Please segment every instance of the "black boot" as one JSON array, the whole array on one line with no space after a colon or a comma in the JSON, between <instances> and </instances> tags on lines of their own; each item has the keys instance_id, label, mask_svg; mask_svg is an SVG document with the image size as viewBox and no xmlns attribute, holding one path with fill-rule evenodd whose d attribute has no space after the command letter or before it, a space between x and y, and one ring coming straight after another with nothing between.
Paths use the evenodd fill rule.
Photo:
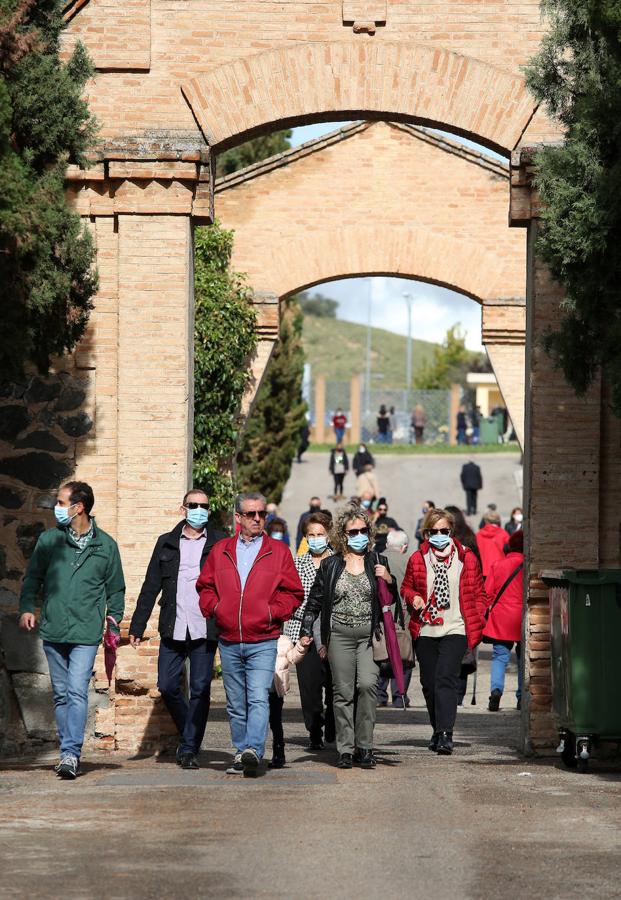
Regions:
<instances>
[{"instance_id":1,"label":"black boot","mask_svg":"<svg viewBox=\"0 0 621 900\"><path fill-rule=\"evenodd\" d=\"M498 711L499 709L502 692L498 689L494 689L491 693L489 698L488 709L490 711Z\"/></svg>"},{"instance_id":2,"label":"black boot","mask_svg":"<svg viewBox=\"0 0 621 900\"><path fill-rule=\"evenodd\" d=\"M352 754L348 753L339 754L337 762L337 767L341 769L351 769L353 765L352 758Z\"/></svg>"},{"instance_id":3,"label":"black boot","mask_svg":"<svg viewBox=\"0 0 621 900\"><path fill-rule=\"evenodd\" d=\"M439 734L438 732L434 732L429 742L428 747L430 751L436 752L438 747Z\"/></svg>"},{"instance_id":4,"label":"black boot","mask_svg":"<svg viewBox=\"0 0 621 900\"><path fill-rule=\"evenodd\" d=\"M356 761L357 761L362 769L372 769L376 767L376 762L372 749L362 749L357 751L358 756Z\"/></svg>"},{"instance_id":5,"label":"black boot","mask_svg":"<svg viewBox=\"0 0 621 900\"><path fill-rule=\"evenodd\" d=\"M452 732L438 732L437 754L442 755L451 755L453 751L453 736Z\"/></svg>"},{"instance_id":6,"label":"black boot","mask_svg":"<svg viewBox=\"0 0 621 900\"><path fill-rule=\"evenodd\" d=\"M273 769L280 769L284 767L286 763L285 752L285 744L273 744L273 753L272 758L268 765L268 768Z\"/></svg>"}]
</instances>

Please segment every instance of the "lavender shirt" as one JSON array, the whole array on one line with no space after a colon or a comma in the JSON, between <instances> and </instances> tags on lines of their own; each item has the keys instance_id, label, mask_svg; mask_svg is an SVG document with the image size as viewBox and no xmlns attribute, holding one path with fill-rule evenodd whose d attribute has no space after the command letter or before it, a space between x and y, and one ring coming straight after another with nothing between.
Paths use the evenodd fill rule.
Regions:
<instances>
[{"instance_id":1,"label":"lavender shirt","mask_svg":"<svg viewBox=\"0 0 621 900\"><path fill-rule=\"evenodd\" d=\"M258 535L245 542L240 533L236 545L236 553L237 567L243 592L249 574L262 546L263 534Z\"/></svg>"},{"instance_id":2,"label":"lavender shirt","mask_svg":"<svg viewBox=\"0 0 621 900\"><path fill-rule=\"evenodd\" d=\"M197 539L189 539L182 533L179 544L180 560L177 585L176 606L176 617L173 640L185 641L188 632L191 640L203 639L206 637L206 622L199 608L199 597L195 587L200 571L200 562L206 539L205 533Z\"/></svg>"}]
</instances>

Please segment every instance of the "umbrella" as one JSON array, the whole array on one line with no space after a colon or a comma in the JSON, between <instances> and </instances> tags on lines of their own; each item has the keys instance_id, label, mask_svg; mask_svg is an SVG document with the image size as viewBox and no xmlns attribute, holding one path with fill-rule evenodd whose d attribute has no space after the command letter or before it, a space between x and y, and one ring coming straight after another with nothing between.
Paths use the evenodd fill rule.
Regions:
<instances>
[{"instance_id":1,"label":"umbrella","mask_svg":"<svg viewBox=\"0 0 621 900\"><path fill-rule=\"evenodd\" d=\"M392 605L394 601L388 586L383 578L378 578L377 582L379 599L382 611L384 635L388 657L400 695L405 698L405 683L402 659L396 631L394 618L392 612Z\"/></svg>"},{"instance_id":2,"label":"umbrella","mask_svg":"<svg viewBox=\"0 0 621 900\"><path fill-rule=\"evenodd\" d=\"M118 624L112 616L106 616L106 629L104 633L104 648L105 670L110 684L112 679L112 675L116 663L117 649L120 643L120 634L118 630ZM115 630L111 629L111 624L113 625Z\"/></svg>"}]
</instances>

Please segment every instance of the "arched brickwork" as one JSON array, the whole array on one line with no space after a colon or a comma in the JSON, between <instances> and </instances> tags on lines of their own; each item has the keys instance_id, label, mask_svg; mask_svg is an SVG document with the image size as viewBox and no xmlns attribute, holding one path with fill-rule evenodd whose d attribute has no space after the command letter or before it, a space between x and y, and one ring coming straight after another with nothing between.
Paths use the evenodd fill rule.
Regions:
<instances>
[{"instance_id":1,"label":"arched brickwork","mask_svg":"<svg viewBox=\"0 0 621 900\"><path fill-rule=\"evenodd\" d=\"M221 66L183 84L182 90L209 144L214 147L232 141L237 142L257 130L299 120L363 118L401 119L444 128L471 137L507 153L516 146L534 114L536 106L522 79L481 61L443 49L404 43L361 44L356 42L334 41L278 48Z\"/></svg>"}]
</instances>

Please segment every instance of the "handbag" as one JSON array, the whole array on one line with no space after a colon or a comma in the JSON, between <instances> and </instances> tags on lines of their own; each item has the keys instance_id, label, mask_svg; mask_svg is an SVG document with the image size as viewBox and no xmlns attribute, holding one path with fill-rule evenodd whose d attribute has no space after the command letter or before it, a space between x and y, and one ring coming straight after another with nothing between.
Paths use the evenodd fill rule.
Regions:
<instances>
[{"instance_id":1,"label":"handbag","mask_svg":"<svg viewBox=\"0 0 621 900\"><path fill-rule=\"evenodd\" d=\"M476 649L472 649L468 648L462 660L461 664L460 677L465 678L477 671L477 658Z\"/></svg>"}]
</instances>

